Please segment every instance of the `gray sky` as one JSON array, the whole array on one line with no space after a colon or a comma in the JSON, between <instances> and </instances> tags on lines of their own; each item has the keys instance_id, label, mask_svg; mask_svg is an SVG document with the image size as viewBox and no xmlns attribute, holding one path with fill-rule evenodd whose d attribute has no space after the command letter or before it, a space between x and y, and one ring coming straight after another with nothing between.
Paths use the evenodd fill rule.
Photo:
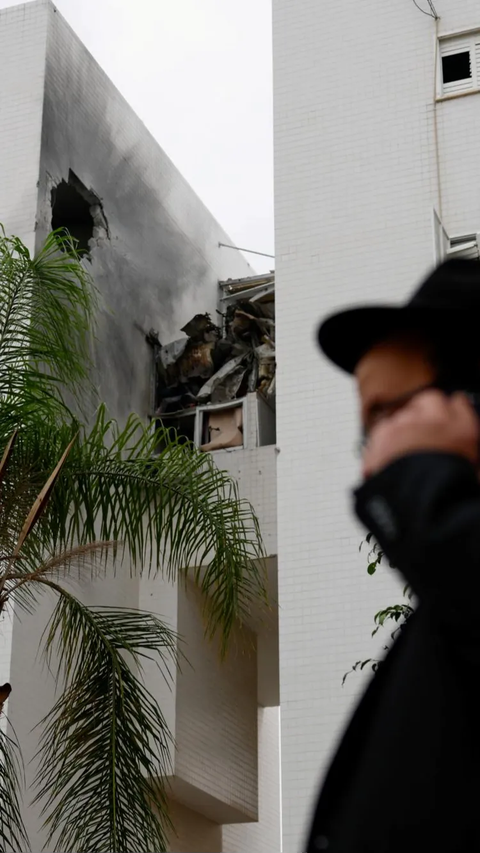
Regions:
<instances>
[{"instance_id":1,"label":"gray sky","mask_svg":"<svg viewBox=\"0 0 480 853\"><path fill-rule=\"evenodd\" d=\"M273 254L273 191L271 33L271 0L58 0L55 4L158 141L237 245ZM259 272L273 267L273 261L248 254L248 260ZM0 8L15 5L11 0L0 0Z\"/></svg>"}]
</instances>

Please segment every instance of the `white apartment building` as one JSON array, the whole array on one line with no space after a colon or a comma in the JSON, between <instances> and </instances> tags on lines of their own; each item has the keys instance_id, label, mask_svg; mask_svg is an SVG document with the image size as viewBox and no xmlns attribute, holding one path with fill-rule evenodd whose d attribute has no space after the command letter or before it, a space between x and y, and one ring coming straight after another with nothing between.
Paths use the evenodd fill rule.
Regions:
<instances>
[{"instance_id":1,"label":"white apartment building","mask_svg":"<svg viewBox=\"0 0 480 853\"><path fill-rule=\"evenodd\" d=\"M49 0L37 0L0 11L0 219L7 233L21 237L32 253L52 228L65 227L88 248L89 266L102 297L95 352L96 381L111 416L123 423L130 411L147 420L155 410L156 365L150 331L165 345L181 337L181 329L195 316L235 303L238 291L271 301L267 309L273 312L273 275L261 284L242 254L221 246L232 242ZM247 625L236 631L228 660L221 665L218 646L204 639L201 596L195 587L130 576L127 565L118 570L117 578L82 586L80 593L88 604L136 607L160 614L183 639L182 650L189 662L177 670L170 690L155 667L146 668L147 685L160 704L176 743L172 749L171 808L176 831L170 838L170 853L277 853L280 849L278 630L276 602L276 450L272 410L251 390L241 401L234 401L235 417L243 416L243 435L232 449L216 449L214 459L238 480L241 494L254 503L267 551L272 609L251 614ZM7 712L22 748L28 784L34 777L39 731L34 729L55 702L55 681L36 654L53 605L44 599L31 617L0 622L0 682L13 684ZM45 839L39 805L31 805L32 789L25 795L25 819L33 851L42 850ZM275 360L270 357L264 366L267 375Z\"/></svg>"},{"instance_id":2,"label":"white apartment building","mask_svg":"<svg viewBox=\"0 0 480 853\"><path fill-rule=\"evenodd\" d=\"M284 853L301 853L306 825L318 784L363 683L371 674L351 675L342 690L342 676L356 660L375 656L390 635L370 637L374 612L401 599L401 584L386 568L368 577L365 552L358 554L362 532L352 518L348 491L358 478L356 405L351 381L320 358L315 342L315 327L319 318L341 305L373 301L403 300L439 257L452 250L477 257L480 226L480 6L477 0L356 0L273 0L276 203L276 287L278 374L277 422L278 458L278 525Z\"/></svg>"}]
</instances>

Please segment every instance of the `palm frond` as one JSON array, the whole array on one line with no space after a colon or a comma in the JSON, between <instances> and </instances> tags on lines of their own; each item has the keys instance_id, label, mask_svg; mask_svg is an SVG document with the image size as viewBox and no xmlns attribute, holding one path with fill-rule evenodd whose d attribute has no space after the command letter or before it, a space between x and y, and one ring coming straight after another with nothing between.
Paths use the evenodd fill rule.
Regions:
<instances>
[{"instance_id":1,"label":"palm frond","mask_svg":"<svg viewBox=\"0 0 480 853\"><path fill-rule=\"evenodd\" d=\"M69 582L75 581L75 574L78 581L84 580L87 575L91 579L97 577L100 573L104 574L106 559L116 548L119 543L113 542L95 541L87 544L80 545L58 553L54 553L41 560L37 559L32 560L32 554L28 553L28 559L24 558L23 552L15 561L4 574L2 580L2 593L0 599L0 607L5 605L15 597L16 606L28 612L32 612L37 601L40 590L37 581L46 578L57 582L68 577Z\"/></svg>"},{"instance_id":2,"label":"palm frond","mask_svg":"<svg viewBox=\"0 0 480 853\"><path fill-rule=\"evenodd\" d=\"M59 561L53 557L45 563L41 558L42 546L37 537L31 537L39 520L45 512L53 489L77 436L75 436L64 451L61 457L31 506L22 525L13 549L10 548L10 540L15 537L15 522L20 520L19 511L21 504L18 499L18 492L15 492L14 513L10 514L7 500L7 513L3 501L0 507L0 545L7 546L9 551L0 554L0 614L12 593L21 589L28 580L36 579L37 574L44 574L52 570L53 564L59 565ZM13 452L18 430L15 430L7 445L0 463L0 484ZM62 555L63 566L70 566L73 559L79 556L79 548ZM89 554L93 549L98 550L98 543L92 543L88 548ZM24 605L24 590L18 597L19 604ZM29 538L33 543L33 548L26 548L25 544ZM82 546L82 555L84 560L87 546ZM26 589L27 597L31 599L31 591ZM32 556L35 560L32 567Z\"/></svg>"},{"instance_id":3,"label":"palm frond","mask_svg":"<svg viewBox=\"0 0 480 853\"><path fill-rule=\"evenodd\" d=\"M225 647L236 619L244 621L253 603L266 599L264 549L257 518L250 503L240 498L237 484L230 475L218 469L210 456L182 443L168 431L153 433L136 417L131 418L123 430L107 418L102 407L90 432L82 430L60 472L47 509L35 528L35 545L59 551L95 540L122 541L136 571L160 571L170 578L189 572L206 595L207 630L211 636L219 630ZM11 469L18 478L17 486L10 484L14 495L20 490L22 480L29 479L33 501L50 471L54 460L58 460L79 428L74 422L52 429L48 423L39 422L20 432L13 450ZM9 503L8 526L14 524L15 504ZM2 515L0 511L0 548L2 539ZM9 433L5 433L3 444L8 440Z\"/></svg>"},{"instance_id":4,"label":"palm frond","mask_svg":"<svg viewBox=\"0 0 480 853\"><path fill-rule=\"evenodd\" d=\"M166 722L156 702L132 669L132 663L139 669L143 658L151 658L161 665L161 674L167 678L176 653L176 636L153 614L119 609L87 607L54 582L38 579L60 596L46 635L46 653L51 666L55 651L59 676L64 680L65 690L43 723L40 752L41 763L37 781L39 788L37 800L45 798L44 812L49 833L47 844L49 850L93 850L97 853L159 853L166 850L166 831L169 827L165 782L170 770L170 736Z\"/></svg>"},{"instance_id":5,"label":"palm frond","mask_svg":"<svg viewBox=\"0 0 480 853\"><path fill-rule=\"evenodd\" d=\"M155 572L160 571L172 580L181 572L185 575L190 572L204 593L208 633L212 636L220 630L225 648L236 620L245 621L254 602L266 601L264 548L258 520L251 504L240 498L238 486L230 475L218 469L211 457L184 443L167 430L160 430L155 434L145 428L138 418L132 417L121 433L115 423L106 421L101 409L94 431L77 447L82 457L78 468L74 454L65 465L65 479L72 473L77 484L84 482L83 507L77 504L70 485L72 520L79 519L74 536L93 535L97 523L101 539L123 540L133 560ZM91 500L89 511L81 514L88 494Z\"/></svg>"},{"instance_id":6,"label":"palm frond","mask_svg":"<svg viewBox=\"0 0 480 853\"><path fill-rule=\"evenodd\" d=\"M6 469L8 465L12 452L18 433L18 428L13 433L4 450L2 458L0 462L0 486L5 475Z\"/></svg>"},{"instance_id":7,"label":"palm frond","mask_svg":"<svg viewBox=\"0 0 480 853\"><path fill-rule=\"evenodd\" d=\"M23 766L18 744L6 734L0 722L0 853L4 853L8 850L23 851L30 849L26 830L22 819L20 799L20 792L24 783Z\"/></svg>"},{"instance_id":8,"label":"palm frond","mask_svg":"<svg viewBox=\"0 0 480 853\"><path fill-rule=\"evenodd\" d=\"M79 397L80 388L88 381L91 364L89 354L91 331L96 304L96 293L91 277L82 264L70 237L60 232L52 232L37 256L32 258L26 246L17 237L7 237L0 225L0 398L8 398L11 418L18 420L24 411L39 414L39 408L47 413L58 412L63 408L65 390Z\"/></svg>"},{"instance_id":9,"label":"palm frond","mask_svg":"<svg viewBox=\"0 0 480 853\"><path fill-rule=\"evenodd\" d=\"M49 499L63 467L77 437L76 435L70 442L57 463L53 471L49 476L47 481L36 498L24 522L14 549L13 556L14 560L18 557L27 538L33 531L37 523L47 508Z\"/></svg>"}]
</instances>

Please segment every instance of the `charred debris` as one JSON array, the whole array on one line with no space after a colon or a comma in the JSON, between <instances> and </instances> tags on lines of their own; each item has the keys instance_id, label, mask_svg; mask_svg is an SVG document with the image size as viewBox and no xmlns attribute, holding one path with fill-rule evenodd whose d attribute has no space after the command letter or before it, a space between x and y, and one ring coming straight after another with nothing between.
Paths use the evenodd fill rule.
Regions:
<instances>
[{"instance_id":1,"label":"charred debris","mask_svg":"<svg viewBox=\"0 0 480 853\"><path fill-rule=\"evenodd\" d=\"M204 451L243 445L244 411L243 403L249 394L254 396L262 407L275 412L275 294L274 273L263 275L220 283L220 297L219 324L215 323L209 314L197 314L180 330L186 336L164 346L160 345L157 338L156 357L155 420L165 426L174 428L178 434L194 442Z\"/></svg>"}]
</instances>

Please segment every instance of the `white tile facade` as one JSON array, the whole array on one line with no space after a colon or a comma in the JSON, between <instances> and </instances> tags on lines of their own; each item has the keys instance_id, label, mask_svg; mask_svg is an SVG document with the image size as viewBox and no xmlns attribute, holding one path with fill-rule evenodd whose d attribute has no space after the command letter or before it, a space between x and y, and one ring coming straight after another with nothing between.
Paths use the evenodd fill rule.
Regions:
<instances>
[{"instance_id":1,"label":"white tile facade","mask_svg":"<svg viewBox=\"0 0 480 853\"><path fill-rule=\"evenodd\" d=\"M278 708L258 708L258 803L259 819L256 823L224 825L223 830L223 853L276 853L280 853L281 847L279 806L280 796L280 778L279 755L280 720Z\"/></svg>"},{"instance_id":2,"label":"white tile facade","mask_svg":"<svg viewBox=\"0 0 480 853\"><path fill-rule=\"evenodd\" d=\"M364 680L353 674L342 690L341 677L354 661L374 654L382 640L369 640L374 612L398 599L399 582L386 569L372 578L367 575L365 556L357 552L362 533L351 518L349 490L356 480L358 464L353 451L358 436L352 383L320 358L313 339L317 319L340 305L373 300L389 301L404 298L433 263L432 209L440 206L438 172L440 177L443 221L450 235L480 231L480 167L476 150L480 127L480 95L474 95L437 104L439 171L437 167L434 99L436 24L407 0L392 4L379 0L339 3L334 0L274 0L274 47L278 382L278 522L284 853L300 853L312 801L334 745ZM480 26L480 6L473 0L433 0L440 16L439 34Z\"/></svg>"},{"instance_id":3,"label":"white tile facade","mask_svg":"<svg viewBox=\"0 0 480 853\"><path fill-rule=\"evenodd\" d=\"M40 155L41 127L45 66L45 51L47 28L45 16L39 8L29 12L27 22L25 17L26 11L24 6L0 10L0 167L0 222L12 233L22 238L28 247L33 251L36 208L37 204L37 186ZM0 620L0 684L10 680L10 666L12 627L11 619L5 613Z\"/></svg>"},{"instance_id":4,"label":"white tile facade","mask_svg":"<svg viewBox=\"0 0 480 853\"><path fill-rule=\"evenodd\" d=\"M218 641L210 643L205 640L204 623L202 616L203 602L199 592L190 582L186 588L179 588L178 629L181 640L180 647L187 660L180 660L180 671L177 677L176 752L175 773L180 779L206 795L213 798L226 809L236 809L239 820L256 820L258 816L257 692L257 656L255 635L249 630L234 630L230 650L223 663L220 656L220 645ZM212 816L223 822L221 812L215 811Z\"/></svg>"},{"instance_id":5,"label":"white tile facade","mask_svg":"<svg viewBox=\"0 0 480 853\"><path fill-rule=\"evenodd\" d=\"M12 233L22 238L29 248L33 250L36 211L37 207L37 185L40 159L41 129L45 75L45 54L47 34L47 17L42 3L22 5L0 10L0 77L2 82L0 90L0 184L1 190L0 221Z\"/></svg>"},{"instance_id":6,"label":"white tile facade","mask_svg":"<svg viewBox=\"0 0 480 853\"><path fill-rule=\"evenodd\" d=\"M171 833L169 848L171 853L182 853L186 850L195 850L199 853L222 853L222 828L198 813L176 802L171 802L171 815L176 831Z\"/></svg>"}]
</instances>

